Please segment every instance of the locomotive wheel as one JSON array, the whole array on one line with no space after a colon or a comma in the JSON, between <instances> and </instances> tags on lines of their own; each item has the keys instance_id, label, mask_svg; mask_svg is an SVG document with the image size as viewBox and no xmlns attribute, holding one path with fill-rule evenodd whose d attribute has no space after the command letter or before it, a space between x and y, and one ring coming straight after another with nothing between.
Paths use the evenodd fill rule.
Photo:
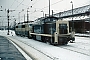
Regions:
<instances>
[{"instance_id":1,"label":"locomotive wheel","mask_svg":"<svg viewBox=\"0 0 90 60\"><path fill-rule=\"evenodd\" d=\"M70 43L74 43L74 41L72 40L70 40Z\"/></svg>"},{"instance_id":2,"label":"locomotive wheel","mask_svg":"<svg viewBox=\"0 0 90 60\"><path fill-rule=\"evenodd\" d=\"M49 40L45 42L48 43L46 44L52 45L51 40Z\"/></svg>"},{"instance_id":3,"label":"locomotive wheel","mask_svg":"<svg viewBox=\"0 0 90 60\"><path fill-rule=\"evenodd\" d=\"M70 40L70 43L74 43L75 42L75 38L72 38L72 40Z\"/></svg>"},{"instance_id":4,"label":"locomotive wheel","mask_svg":"<svg viewBox=\"0 0 90 60\"><path fill-rule=\"evenodd\" d=\"M33 34L33 39L36 40L36 36L34 35Z\"/></svg>"},{"instance_id":5,"label":"locomotive wheel","mask_svg":"<svg viewBox=\"0 0 90 60\"><path fill-rule=\"evenodd\" d=\"M67 45L68 43L69 42L64 42L63 45Z\"/></svg>"},{"instance_id":6,"label":"locomotive wheel","mask_svg":"<svg viewBox=\"0 0 90 60\"><path fill-rule=\"evenodd\" d=\"M50 42L47 41L46 44L50 45Z\"/></svg>"},{"instance_id":7,"label":"locomotive wheel","mask_svg":"<svg viewBox=\"0 0 90 60\"><path fill-rule=\"evenodd\" d=\"M45 37L45 42L50 45L51 45L51 41L50 37Z\"/></svg>"}]
</instances>

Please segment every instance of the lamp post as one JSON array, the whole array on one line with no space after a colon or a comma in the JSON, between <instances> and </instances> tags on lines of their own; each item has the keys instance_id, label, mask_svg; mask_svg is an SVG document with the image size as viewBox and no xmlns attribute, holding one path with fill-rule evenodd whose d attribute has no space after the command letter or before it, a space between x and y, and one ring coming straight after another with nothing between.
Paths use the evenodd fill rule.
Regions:
<instances>
[{"instance_id":1,"label":"lamp post","mask_svg":"<svg viewBox=\"0 0 90 60\"><path fill-rule=\"evenodd\" d=\"M16 19L14 17L14 29L15 31L16 23Z\"/></svg>"},{"instance_id":2,"label":"lamp post","mask_svg":"<svg viewBox=\"0 0 90 60\"><path fill-rule=\"evenodd\" d=\"M18 14L19 24L20 22L20 13L24 11L24 9L22 9L22 11L18 13Z\"/></svg>"},{"instance_id":3,"label":"lamp post","mask_svg":"<svg viewBox=\"0 0 90 60\"><path fill-rule=\"evenodd\" d=\"M72 5L72 31L74 31L74 26L73 15L73 2L72 1L70 2Z\"/></svg>"},{"instance_id":4,"label":"lamp post","mask_svg":"<svg viewBox=\"0 0 90 60\"><path fill-rule=\"evenodd\" d=\"M8 31L7 35L9 35L9 10L8 8L7 12L8 24Z\"/></svg>"},{"instance_id":5,"label":"lamp post","mask_svg":"<svg viewBox=\"0 0 90 60\"><path fill-rule=\"evenodd\" d=\"M28 9L30 8L27 8L27 22L29 22L29 16L28 11L29 13Z\"/></svg>"},{"instance_id":6,"label":"lamp post","mask_svg":"<svg viewBox=\"0 0 90 60\"><path fill-rule=\"evenodd\" d=\"M43 12L43 18L44 16L44 11L40 11Z\"/></svg>"},{"instance_id":7,"label":"lamp post","mask_svg":"<svg viewBox=\"0 0 90 60\"><path fill-rule=\"evenodd\" d=\"M25 21L25 13L24 15L24 23Z\"/></svg>"},{"instance_id":8,"label":"lamp post","mask_svg":"<svg viewBox=\"0 0 90 60\"><path fill-rule=\"evenodd\" d=\"M2 10L0 10L0 11L4 11ZM2 9L2 6L1 7Z\"/></svg>"},{"instance_id":9,"label":"lamp post","mask_svg":"<svg viewBox=\"0 0 90 60\"><path fill-rule=\"evenodd\" d=\"M1 7L2 9L2 6Z\"/></svg>"},{"instance_id":10,"label":"lamp post","mask_svg":"<svg viewBox=\"0 0 90 60\"><path fill-rule=\"evenodd\" d=\"M20 24L20 11L18 15L19 22Z\"/></svg>"},{"instance_id":11,"label":"lamp post","mask_svg":"<svg viewBox=\"0 0 90 60\"><path fill-rule=\"evenodd\" d=\"M50 16L50 0L49 1L49 18Z\"/></svg>"}]
</instances>

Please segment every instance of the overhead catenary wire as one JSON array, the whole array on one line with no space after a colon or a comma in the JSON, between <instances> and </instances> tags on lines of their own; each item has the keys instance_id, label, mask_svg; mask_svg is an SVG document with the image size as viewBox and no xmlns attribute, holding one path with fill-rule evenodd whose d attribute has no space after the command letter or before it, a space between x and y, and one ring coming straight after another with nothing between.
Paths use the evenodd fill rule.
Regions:
<instances>
[{"instance_id":1,"label":"overhead catenary wire","mask_svg":"<svg viewBox=\"0 0 90 60\"><path fill-rule=\"evenodd\" d=\"M24 10L27 10L27 8L31 7L32 9L33 5L34 5L41 0L35 0L35 3L33 3L31 6L28 6L30 3L27 5L21 3L23 6L27 6L24 8ZM32 0L33 1L33 0ZM19 3L20 3L20 2Z\"/></svg>"},{"instance_id":2,"label":"overhead catenary wire","mask_svg":"<svg viewBox=\"0 0 90 60\"><path fill-rule=\"evenodd\" d=\"M9 9L12 7L15 2L15 0L14 0Z\"/></svg>"},{"instance_id":3,"label":"overhead catenary wire","mask_svg":"<svg viewBox=\"0 0 90 60\"><path fill-rule=\"evenodd\" d=\"M26 8L29 4L28 5L22 4L24 0L20 2L19 2L16 0L15 1L20 4L13 10L17 11L15 10L21 5L26 6ZM27 8L22 9L25 10Z\"/></svg>"},{"instance_id":4,"label":"overhead catenary wire","mask_svg":"<svg viewBox=\"0 0 90 60\"><path fill-rule=\"evenodd\" d=\"M20 4L15 8L15 10L22 4L24 0L22 0Z\"/></svg>"},{"instance_id":5,"label":"overhead catenary wire","mask_svg":"<svg viewBox=\"0 0 90 60\"><path fill-rule=\"evenodd\" d=\"M42 8L31 13L32 14L38 11L40 11L44 9L50 7L48 6L46 6ZM49 5L51 6L61 2L64 0L61 0L56 2L52 4Z\"/></svg>"},{"instance_id":6,"label":"overhead catenary wire","mask_svg":"<svg viewBox=\"0 0 90 60\"><path fill-rule=\"evenodd\" d=\"M58 1L50 5L51 6L63 1L64 0L59 0L61 1ZM33 6L34 5L41 0L36 0L36 2L31 5ZM46 8L50 6L46 6L40 9L38 10L42 11L41 10ZM18 2L18 1L16 2L21 3L16 7L17 8L21 5L24 0L21 2L22 3ZM22 5L26 6L31 7L29 6L24 4ZM27 9L27 8L28 7L24 8L24 10ZM33 8L34 7L32 7L32 8ZM15 0L15 1L16 1L16 0Z\"/></svg>"},{"instance_id":7,"label":"overhead catenary wire","mask_svg":"<svg viewBox=\"0 0 90 60\"><path fill-rule=\"evenodd\" d=\"M27 5L22 3L16 0L14 0L18 3L20 3L24 6L29 6Z\"/></svg>"},{"instance_id":8,"label":"overhead catenary wire","mask_svg":"<svg viewBox=\"0 0 90 60\"><path fill-rule=\"evenodd\" d=\"M23 4L22 3L24 0L21 2L16 1L18 0L14 0L20 4L14 9L16 10L21 4L24 6L27 6L23 9L25 10L27 7L32 7L30 6L28 6L29 5L28 3L28 5ZM41 0L36 0L35 3L32 4L32 6L35 5L36 3L40 1ZM38 10L41 10L45 8L50 7L48 6L45 7ZM53 4L50 5L53 5L57 3L61 1L59 1Z\"/></svg>"},{"instance_id":9,"label":"overhead catenary wire","mask_svg":"<svg viewBox=\"0 0 90 60\"><path fill-rule=\"evenodd\" d=\"M14 9L15 12L17 8L22 4L24 0L22 0L19 4L20 5L16 5L18 6ZM12 14L11 12L10 16ZM15 1L16 1L17 0L15 0Z\"/></svg>"},{"instance_id":10,"label":"overhead catenary wire","mask_svg":"<svg viewBox=\"0 0 90 60\"><path fill-rule=\"evenodd\" d=\"M38 11L42 11L44 9L49 7L50 6L46 6L42 8L34 11L30 14L32 14ZM19 3L20 3L15 9L16 10L21 4L25 6L27 5L23 4L22 3L24 0L20 2L16 1ZM51 6L63 1L64 0L61 0L56 2L52 4L49 5ZM36 0L35 3L32 4L32 6L33 6L38 2L41 0ZM27 7L28 7L34 8L34 7L28 6L25 8L22 10L27 10Z\"/></svg>"},{"instance_id":11,"label":"overhead catenary wire","mask_svg":"<svg viewBox=\"0 0 90 60\"><path fill-rule=\"evenodd\" d=\"M35 3L32 4L32 6L33 6L41 0L36 0Z\"/></svg>"}]
</instances>

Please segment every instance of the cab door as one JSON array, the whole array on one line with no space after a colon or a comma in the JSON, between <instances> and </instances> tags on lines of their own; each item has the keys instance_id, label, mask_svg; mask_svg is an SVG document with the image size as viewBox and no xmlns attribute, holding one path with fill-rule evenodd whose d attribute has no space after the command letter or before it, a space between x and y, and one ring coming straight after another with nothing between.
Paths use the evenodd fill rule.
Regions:
<instances>
[{"instance_id":1,"label":"cab door","mask_svg":"<svg viewBox=\"0 0 90 60\"><path fill-rule=\"evenodd\" d=\"M68 34L69 32L69 22L68 21L64 21L60 20L56 22L56 32L59 34Z\"/></svg>"}]
</instances>

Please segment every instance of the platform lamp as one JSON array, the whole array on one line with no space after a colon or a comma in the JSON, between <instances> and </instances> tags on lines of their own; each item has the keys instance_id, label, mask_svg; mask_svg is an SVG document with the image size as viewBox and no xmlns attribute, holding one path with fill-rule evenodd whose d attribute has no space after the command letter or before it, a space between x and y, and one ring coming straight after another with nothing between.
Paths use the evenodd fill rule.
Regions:
<instances>
[{"instance_id":1,"label":"platform lamp","mask_svg":"<svg viewBox=\"0 0 90 60\"><path fill-rule=\"evenodd\" d=\"M74 31L74 26L73 15L73 2L72 1L70 2L72 5L72 31Z\"/></svg>"}]
</instances>

